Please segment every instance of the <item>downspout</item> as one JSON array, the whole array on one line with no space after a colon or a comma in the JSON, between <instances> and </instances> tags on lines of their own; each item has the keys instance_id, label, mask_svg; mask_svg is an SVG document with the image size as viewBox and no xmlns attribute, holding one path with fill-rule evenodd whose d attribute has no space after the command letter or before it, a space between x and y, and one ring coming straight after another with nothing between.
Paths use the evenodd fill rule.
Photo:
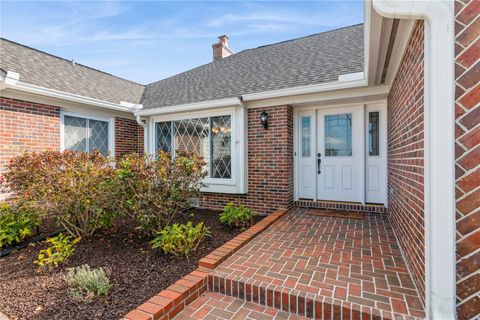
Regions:
<instances>
[{"instance_id":1,"label":"downspout","mask_svg":"<svg viewBox=\"0 0 480 320\"><path fill-rule=\"evenodd\" d=\"M136 115L136 122L143 128L144 134L144 152L147 154L149 152L148 143L148 127L146 123L144 123L140 115Z\"/></svg>"},{"instance_id":2,"label":"downspout","mask_svg":"<svg viewBox=\"0 0 480 320\"><path fill-rule=\"evenodd\" d=\"M388 18L407 19L425 19L425 45L424 102L425 160L424 164L425 176L424 182L425 194L425 231L426 313L428 319L456 319L456 313L455 297L456 297L455 215L454 140L454 13L453 0L427 1L373 0L373 5L376 11L381 15Z\"/></svg>"}]
</instances>

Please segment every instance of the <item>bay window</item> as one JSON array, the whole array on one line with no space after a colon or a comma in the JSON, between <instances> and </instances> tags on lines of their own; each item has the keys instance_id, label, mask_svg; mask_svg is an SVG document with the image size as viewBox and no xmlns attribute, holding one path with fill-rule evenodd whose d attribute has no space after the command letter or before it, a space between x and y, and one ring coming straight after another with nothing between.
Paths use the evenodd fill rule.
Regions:
<instances>
[{"instance_id":1,"label":"bay window","mask_svg":"<svg viewBox=\"0 0 480 320\"><path fill-rule=\"evenodd\" d=\"M179 151L191 153L203 158L207 165L208 177L218 179L231 179L232 175L232 164L231 157L232 153L231 134L231 115L223 115L221 116L198 118L192 118L172 121L156 122L155 126L156 146L156 151L161 150L167 152L171 152L173 157Z\"/></svg>"},{"instance_id":2,"label":"bay window","mask_svg":"<svg viewBox=\"0 0 480 320\"><path fill-rule=\"evenodd\" d=\"M234 193L246 193L246 167L245 112L243 108L230 108L223 111L187 113L153 117L150 123L150 152L155 154L160 150L171 153L173 158L177 152L185 152L194 154L203 158L206 164L204 169L209 173L204 181L206 186L204 191L209 192Z\"/></svg>"}]
</instances>

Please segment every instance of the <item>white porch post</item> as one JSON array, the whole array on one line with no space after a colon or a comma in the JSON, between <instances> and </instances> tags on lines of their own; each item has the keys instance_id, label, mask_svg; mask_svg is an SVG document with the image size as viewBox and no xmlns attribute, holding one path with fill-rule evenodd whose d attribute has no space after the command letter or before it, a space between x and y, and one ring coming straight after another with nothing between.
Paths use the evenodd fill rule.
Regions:
<instances>
[{"instance_id":1,"label":"white porch post","mask_svg":"<svg viewBox=\"0 0 480 320\"><path fill-rule=\"evenodd\" d=\"M380 15L390 18L405 19L425 19L425 96L424 101L425 133L425 236L426 254L425 258L426 278L426 312L429 319L456 319L455 290L455 190L454 167L455 162L454 151L454 16L453 0L429 1L414 0L410 1L394 0L373 0L373 6Z\"/></svg>"}]
</instances>

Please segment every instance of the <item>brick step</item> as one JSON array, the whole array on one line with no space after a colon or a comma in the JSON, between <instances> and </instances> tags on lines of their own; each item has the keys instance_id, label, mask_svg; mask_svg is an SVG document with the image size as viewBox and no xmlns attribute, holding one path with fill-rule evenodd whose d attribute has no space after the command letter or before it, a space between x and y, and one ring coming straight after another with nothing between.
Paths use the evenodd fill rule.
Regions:
<instances>
[{"instance_id":1,"label":"brick step","mask_svg":"<svg viewBox=\"0 0 480 320\"><path fill-rule=\"evenodd\" d=\"M313 319L331 319L335 320L339 319L386 320L398 320L402 319L409 320L421 320L419 318L378 309L369 306L357 304L342 300L313 294L277 286L230 275L220 275L217 273L211 273L208 277L208 283L207 287L208 291L219 293L246 301L293 314Z\"/></svg>"}]
</instances>

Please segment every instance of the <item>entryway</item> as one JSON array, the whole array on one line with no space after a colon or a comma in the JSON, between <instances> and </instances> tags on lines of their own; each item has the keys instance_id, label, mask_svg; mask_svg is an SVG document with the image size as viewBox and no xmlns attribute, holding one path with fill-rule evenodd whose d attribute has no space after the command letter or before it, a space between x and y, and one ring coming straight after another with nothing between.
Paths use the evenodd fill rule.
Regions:
<instances>
[{"instance_id":1,"label":"entryway","mask_svg":"<svg viewBox=\"0 0 480 320\"><path fill-rule=\"evenodd\" d=\"M386 204L386 121L383 103L367 105L353 105L338 107L313 107L296 110L295 126L296 192L296 200L324 200L366 204L364 203Z\"/></svg>"}]
</instances>

